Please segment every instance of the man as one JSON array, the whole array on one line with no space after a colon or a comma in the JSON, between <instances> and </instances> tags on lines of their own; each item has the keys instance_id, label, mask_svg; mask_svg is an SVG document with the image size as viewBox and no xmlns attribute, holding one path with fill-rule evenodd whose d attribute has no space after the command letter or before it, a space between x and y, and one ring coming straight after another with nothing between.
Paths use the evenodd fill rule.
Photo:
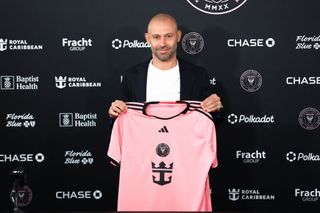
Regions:
<instances>
[{"instance_id":1,"label":"man","mask_svg":"<svg viewBox=\"0 0 320 213\"><path fill-rule=\"evenodd\" d=\"M156 15L150 20L145 37L151 47L152 55L151 61L147 61L132 68L125 73L123 77L120 100L115 100L110 107L108 113L111 118L116 118L121 112L126 112L127 108L126 101L136 101L140 102L151 101L165 101L188 100L196 100L201 101L201 107L207 112L219 112L223 106L219 96L214 93L212 87L210 86L208 74L204 69L188 63L177 57L177 44L181 38L181 32L178 28L176 20L171 15L161 13Z\"/></svg>"}]
</instances>

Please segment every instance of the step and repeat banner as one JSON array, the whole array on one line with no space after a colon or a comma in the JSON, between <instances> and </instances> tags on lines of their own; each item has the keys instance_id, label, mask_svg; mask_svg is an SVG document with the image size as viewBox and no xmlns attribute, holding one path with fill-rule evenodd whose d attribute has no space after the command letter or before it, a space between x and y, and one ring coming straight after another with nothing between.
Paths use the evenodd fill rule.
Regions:
<instances>
[{"instance_id":1,"label":"step and repeat banner","mask_svg":"<svg viewBox=\"0 0 320 213\"><path fill-rule=\"evenodd\" d=\"M119 168L111 166L106 155L112 125L106 114L111 102L116 99L119 92L121 76L126 69L151 57L150 48L144 39L147 23L152 16L160 12L172 14L176 18L183 33L178 49L178 56L207 69L211 84L222 99L224 107L224 121L217 127L219 167L210 171L213 209L217 211L318 211L320 204L320 119L319 76L320 59L319 1L313 0L306 1L246 0L167 0L108 1L102 0L32 1L3 0L0 9L0 74L1 82L0 97L1 101L0 122L1 133L0 154L0 211L14 209L14 200L20 208L28 210L77 211L81 210L108 211L116 210Z\"/></svg>"}]
</instances>

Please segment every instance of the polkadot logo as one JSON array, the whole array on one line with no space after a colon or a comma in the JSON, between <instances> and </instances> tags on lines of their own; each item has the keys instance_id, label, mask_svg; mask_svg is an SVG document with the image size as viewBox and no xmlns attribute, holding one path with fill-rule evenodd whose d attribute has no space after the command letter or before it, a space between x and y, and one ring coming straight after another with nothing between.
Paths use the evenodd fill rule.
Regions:
<instances>
[{"instance_id":1,"label":"polkadot logo","mask_svg":"<svg viewBox=\"0 0 320 213\"><path fill-rule=\"evenodd\" d=\"M122 46L122 41L117 38L113 40L112 43L112 47L115 49L120 49Z\"/></svg>"}]
</instances>

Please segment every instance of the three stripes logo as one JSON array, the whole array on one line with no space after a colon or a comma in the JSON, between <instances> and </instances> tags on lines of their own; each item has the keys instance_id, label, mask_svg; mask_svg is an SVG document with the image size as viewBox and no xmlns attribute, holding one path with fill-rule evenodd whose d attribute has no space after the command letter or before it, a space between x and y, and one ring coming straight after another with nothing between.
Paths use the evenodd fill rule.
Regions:
<instances>
[{"instance_id":1,"label":"three stripes logo","mask_svg":"<svg viewBox=\"0 0 320 213\"><path fill-rule=\"evenodd\" d=\"M157 132L164 133L169 133L169 132L166 126L164 126Z\"/></svg>"}]
</instances>

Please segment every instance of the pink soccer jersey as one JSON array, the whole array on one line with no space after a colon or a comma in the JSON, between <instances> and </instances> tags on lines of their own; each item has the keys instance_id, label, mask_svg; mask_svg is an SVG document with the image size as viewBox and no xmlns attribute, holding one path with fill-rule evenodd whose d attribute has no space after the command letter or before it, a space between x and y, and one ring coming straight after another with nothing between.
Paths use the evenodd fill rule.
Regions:
<instances>
[{"instance_id":1,"label":"pink soccer jersey","mask_svg":"<svg viewBox=\"0 0 320 213\"><path fill-rule=\"evenodd\" d=\"M212 211L209 181L208 173L210 168L218 165L216 150L216 136L215 127L211 115L202 110L200 106L200 102L194 101L179 101L175 102L151 102L147 103L127 102L128 111L119 115L114 124L108 151L108 156L120 164L120 173L118 201L118 211Z\"/></svg>"}]
</instances>

